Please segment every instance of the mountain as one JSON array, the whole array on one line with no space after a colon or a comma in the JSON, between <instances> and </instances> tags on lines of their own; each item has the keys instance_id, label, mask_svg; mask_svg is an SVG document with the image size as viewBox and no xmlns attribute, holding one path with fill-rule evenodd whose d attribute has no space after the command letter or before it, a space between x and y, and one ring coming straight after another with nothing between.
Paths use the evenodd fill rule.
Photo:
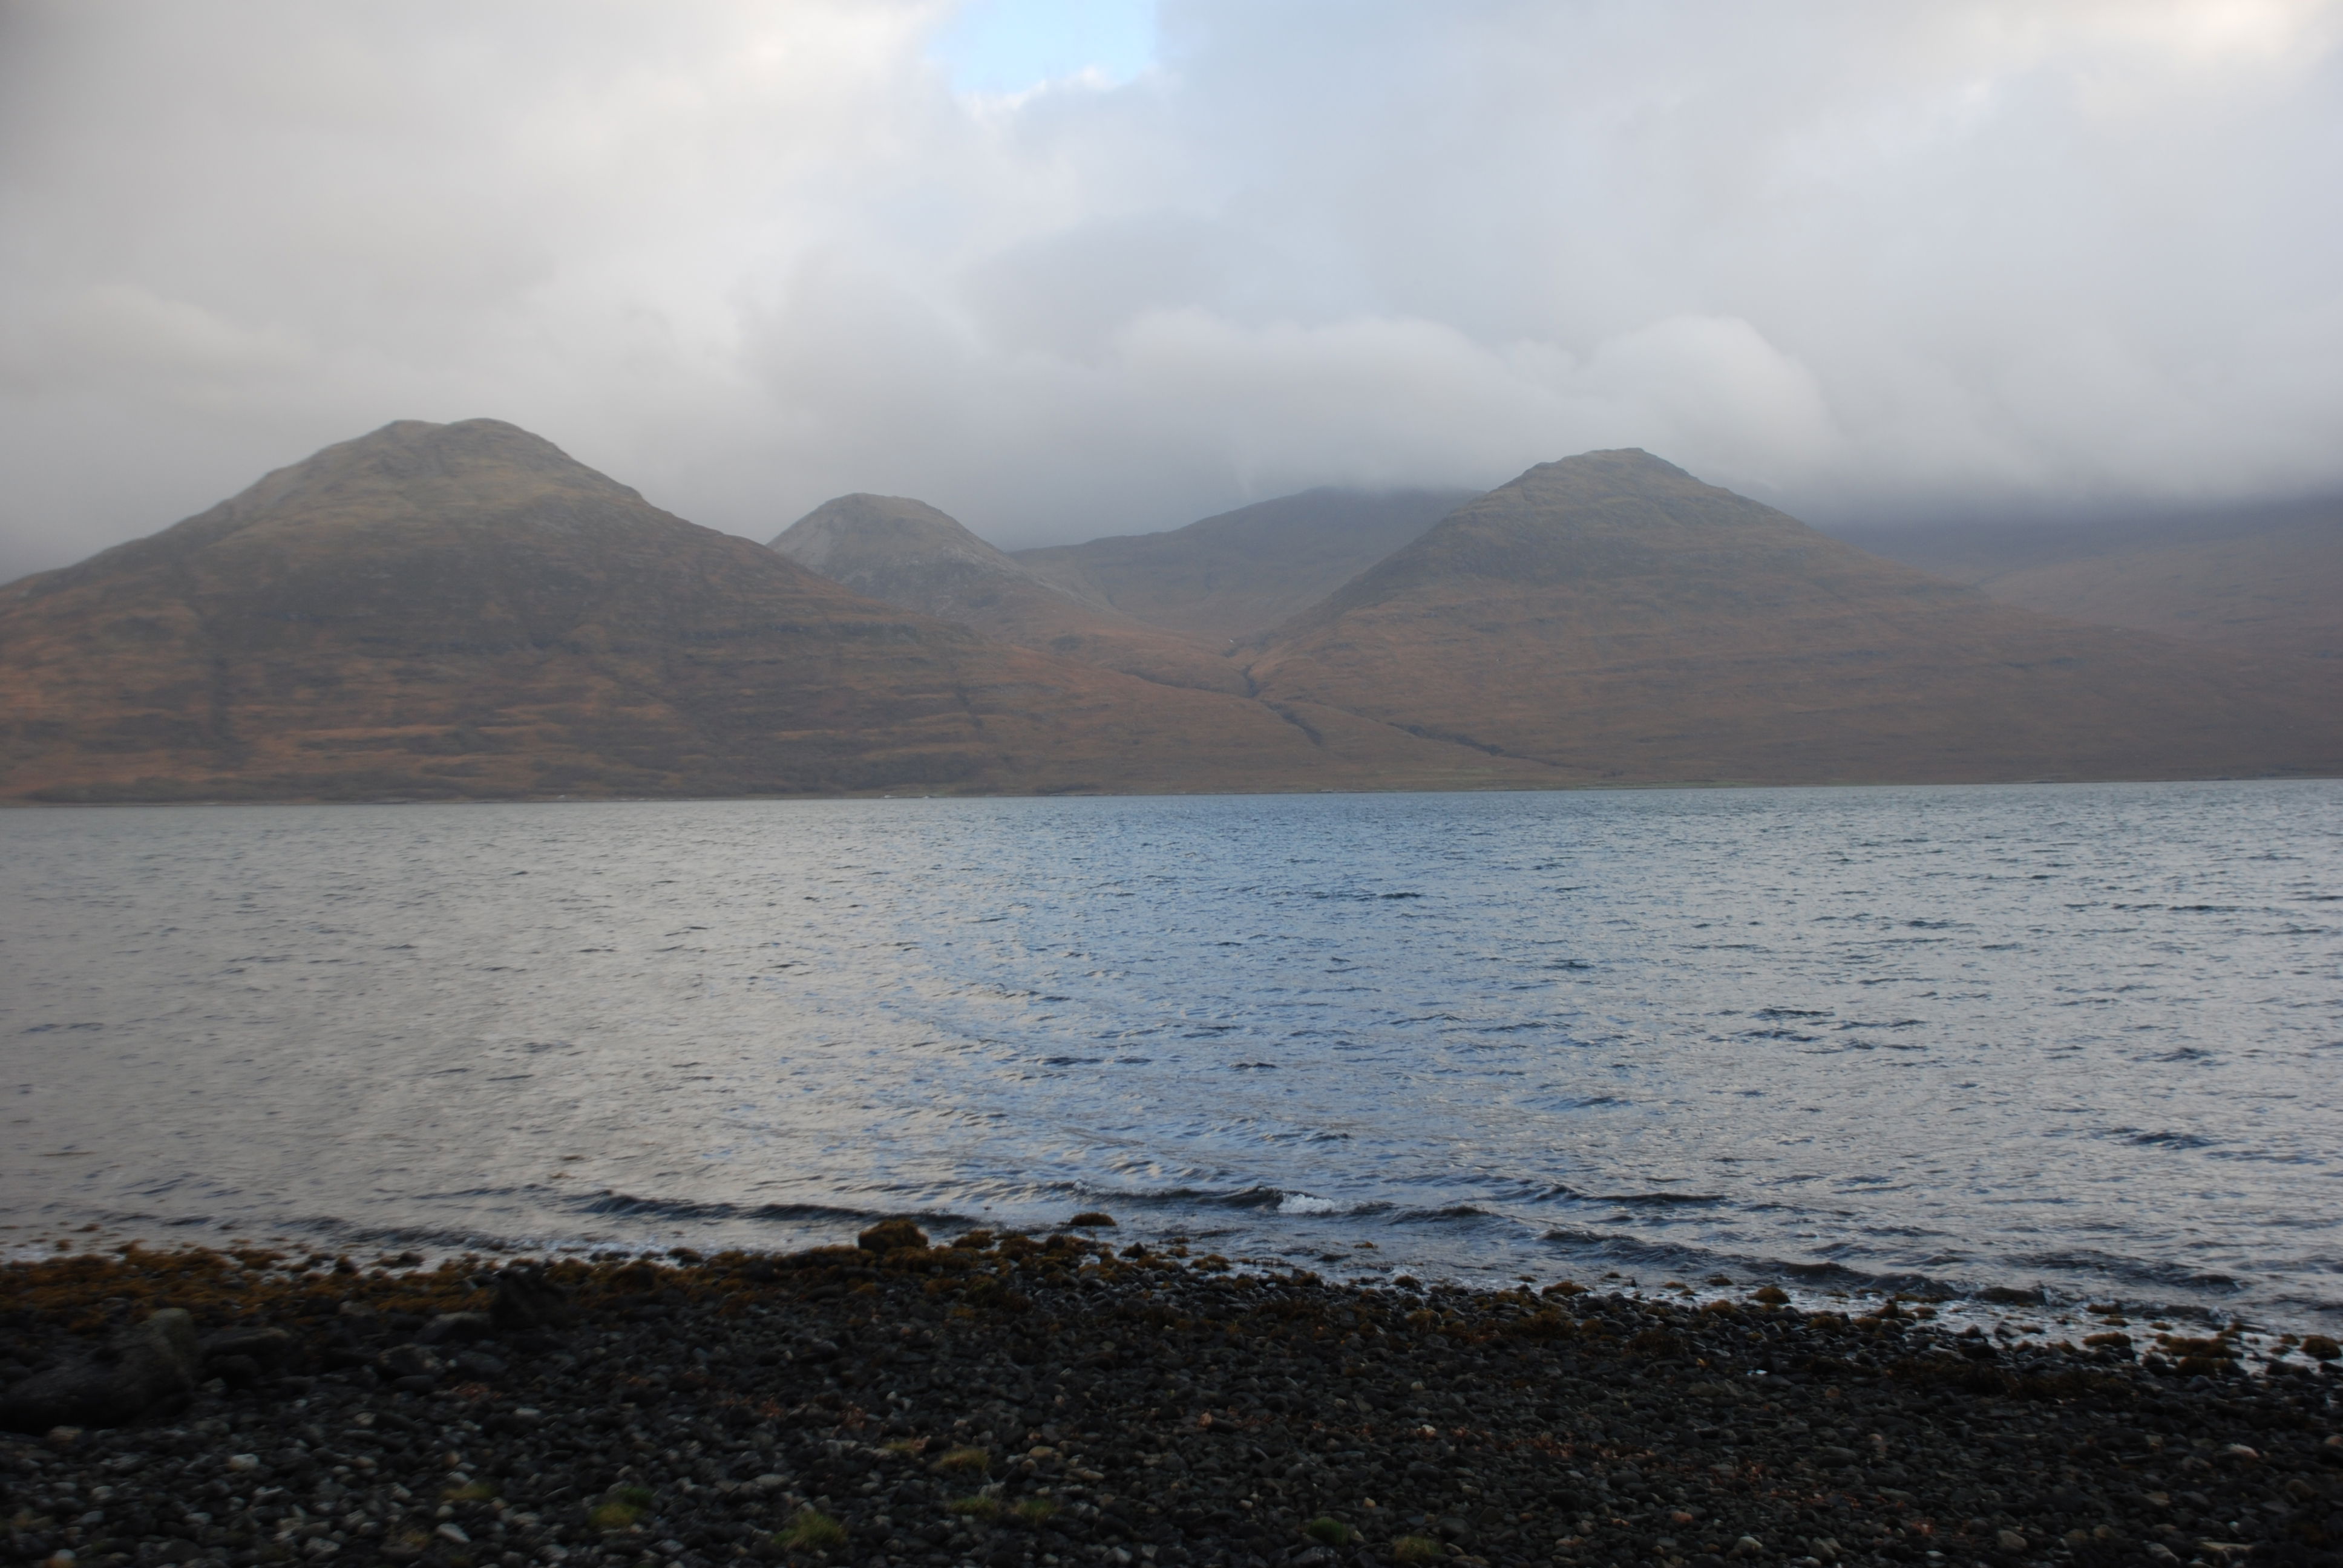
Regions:
<instances>
[{"instance_id":1,"label":"mountain","mask_svg":"<svg viewBox=\"0 0 2343 1568\"><path fill-rule=\"evenodd\" d=\"M1345 716L1163 686L980 638L966 629L861 597L755 543L688 524L515 426L481 418L447 425L399 422L271 474L238 496L158 534L0 588L0 797L55 800L785 793L887 789L1009 790L1462 787L1518 780L1519 766Z\"/></svg>"},{"instance_id":2,"label":"mountain","mask_svg":"<svg viewBox=\"0 0 2343 1568\"><path fill-rule=\"evenodd\" d=\"M980 538L945 513L914 499L857 493L828 501L769 542L771 548L860 595L967 627L985 637L1130 673L1161 684L1243 694L1248 690L1242 671L1214 650L1149 627L1102 604L1088 602L1045 579Z\"/></svg>"},{"instance_id":3,"label":"mountain","mask_svg":"<svg viewBox=\"0 0 2343 1568\"><path fill-rule=\"evenodd\" d=\"M1962 525L1875 529L1839 536L1872 551L1971 584L1999 602L2098 625L2126 627L2250 651L2343 659L2343 497L2307 502L2082 524Z\"/></svg>"},{"instance_id":4,"label":"mountain","mask_svg":"<svg viewBox=\"0 0 2343 1568\"><path fill-rule=\"evenodd\" d=\"M1303 611L1358 573L1416 538L1477 491L1438 489L1370 490L1317 488L1212 517L1172 531L1016 551L1015 560L1072 597L1121 612L1141 622L1202 639L1216 648L1255 634Z\"/></svg>"},{"instance_id":5,"label":"mountain","mask_svg":"<svg viewBox=\"0 0 2343 1568\"><path fill-rule=\"evenodd\" d=\"M1312 609L1261 638L1248 671L1266 699L1331 705L1411 730L1544 763L1559 779L1803 782L2331 774L2343 769L2343 672L2320 661L2239 655L2038 617L1848 546L1638 450L1594 452L1537 467L1463 507Z\"/></svg>"}]
</instances>

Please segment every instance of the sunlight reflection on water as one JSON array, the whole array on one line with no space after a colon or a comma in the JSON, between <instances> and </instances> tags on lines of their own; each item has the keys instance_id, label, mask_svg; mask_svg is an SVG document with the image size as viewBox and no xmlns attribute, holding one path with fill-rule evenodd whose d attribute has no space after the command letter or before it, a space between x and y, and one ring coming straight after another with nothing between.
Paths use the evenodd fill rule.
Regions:
<instances>
[{"instance_id":1,"label":"sunlight reflection on water","mask_svg":"<svg viewBox=\"0 0 2343 1568\"><path fill-rule=\"evenodd\" d=\"M1805 1270L1811 1282L1903 1277L2241 1308L2308 1322L2337 1302L2338 1086L2343 1052L2343 785L2291 783L1399 796L37 810L6 813L1 1020L15 1100L0 1177L6 1220L46 1231L87 1220L159 1238L214 1226L365 1241L787 1245L846 1233L880 1212L1038 1228L1103 1206L1134 1235L1188 1234L1223 1252L1464 1274Z\"/></svg>"}]
</instances>

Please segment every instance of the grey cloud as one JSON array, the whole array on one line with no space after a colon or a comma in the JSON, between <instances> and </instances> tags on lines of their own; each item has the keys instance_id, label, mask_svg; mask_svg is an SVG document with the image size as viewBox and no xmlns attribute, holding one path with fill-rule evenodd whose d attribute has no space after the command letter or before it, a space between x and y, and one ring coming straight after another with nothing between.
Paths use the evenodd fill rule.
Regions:
<instances>
[{"instance_id":1,"label":"grey cloud","mask_svg":"<svg viewBox=\"0 0 2343 1568\"><path fill-rule=\"evenodd\" d=\"M0 10L0 442L13 481L0 509L0 574L57 563L196 510L269 467L391 418L494 415L528 425L697 521L761 538L838 492L918 494L1008 545L1160 527L1312 483L1491 483L1573 449L1631 443L1812 516L2221 502L2343 487L2343 214L2328 189L2343 116L2343 6L2333 0L1960 0L1915 8L1838 0L1554 5L1550 1L1164 0L1161 67L1118 89L1062 83L1012 100L958 99L925 53L945 0L706 0L654 7L564 0L392 8L24 0Z\"/></svg>"}]
</instances>

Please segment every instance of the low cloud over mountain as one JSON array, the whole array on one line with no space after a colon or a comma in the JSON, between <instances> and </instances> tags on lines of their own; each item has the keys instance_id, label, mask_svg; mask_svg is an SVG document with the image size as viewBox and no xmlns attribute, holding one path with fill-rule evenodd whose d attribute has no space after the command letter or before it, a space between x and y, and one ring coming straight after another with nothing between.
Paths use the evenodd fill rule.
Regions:
<instances>
[{"instance_id":1,"label":"low cloud over mountain","mask_svg":"<svg viewBox=\"0 0 2343 1568\"><path fill-rule=\"evenodd\" d=\"M990 95L955 88L944 0L317 7L287 0L199 8L33 1L0 20L0 444L13 482L0 511L0 576L79 558L357 427L497 408L717 528L759 538L834 494L919 495L1006 549L1149 530L1319 484L1488 487L1557 452L1637 445L1816 520L1998 507L2249 500L2343 487L2343 219L2325 165L2343 120L2343 9L2330 0L1743 4L1693 0L1630 6L1162 0L1155 57Z\"/></svg>"}]
</instances>

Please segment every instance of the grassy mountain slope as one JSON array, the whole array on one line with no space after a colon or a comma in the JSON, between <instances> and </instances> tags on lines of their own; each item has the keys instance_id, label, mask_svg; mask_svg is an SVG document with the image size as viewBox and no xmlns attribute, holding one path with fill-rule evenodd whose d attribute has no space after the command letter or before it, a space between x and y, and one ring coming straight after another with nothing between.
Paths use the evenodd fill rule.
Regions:
<instances>
[{"instance_id":1,"label":"grassy mountain slope","mask_svg":"<svg viewBox=\"0 0 2343 1568\"><path fill-rule=\"evenodd\" d=\"M967 627L983 637L1116 669L1162 684L1243 694L1247 686L1238 667L1185 638L1156 629L1107 607L1078 598L978 538L943 512L913 499L856 493L827 502L769 542L771 548L863 596Z\"/></svg>"},{"instance_id":2,"label":"grassy mountain slope","mask_svg":"<svg viewBox=\"0 0 2343 1568\"><path fill-rule=\"evenodd\" d=\"M2041 618L1855 548L1641 452L1596 452L1539 467L1463 507L1302 616L1263 638L1249 670L1265 698L1326 704L1426 734L1618 781L1697 779L1795 782L2216 776L2337 771L2343 760L2343 673L2311 659L2257 658Z\"/></svg>"},{"instance_id":3,"label":"grassy mountain slope","mask_svg":"<svg viewBox=\"0 0 2343 1568\"><path fill-rule=\"evenodd\" d=\"M893 789L1021 790L1451 786L1503 780L1511 770L1484 756L1350 719L1311 727L1307 704L1285 711L1225 694L1176 689L1012 647L858 596L759 545L683 522L512 425L477 419L451 425L399 422L270 475L239 496L159 534L0 588L0 797L68 800L817 792Z\"/></svg>"},{"instance_id":4,"label":"grassy mountain slope","mask_svg":"<svg viewBox=\"0 0 2343 1568\"><path fill-rule=\"evenodd\" d=\"M1419 536L1474 492L1461 490L1367 491L1323 487L1258 504L1161 533L1102 538L1077 545L1018 550L1015 560L1070 594L1117 610L1141 622L1201 638L1216 648L1262 631L1305 610L1361 571Z\"/></svg>"}]
</instances>

